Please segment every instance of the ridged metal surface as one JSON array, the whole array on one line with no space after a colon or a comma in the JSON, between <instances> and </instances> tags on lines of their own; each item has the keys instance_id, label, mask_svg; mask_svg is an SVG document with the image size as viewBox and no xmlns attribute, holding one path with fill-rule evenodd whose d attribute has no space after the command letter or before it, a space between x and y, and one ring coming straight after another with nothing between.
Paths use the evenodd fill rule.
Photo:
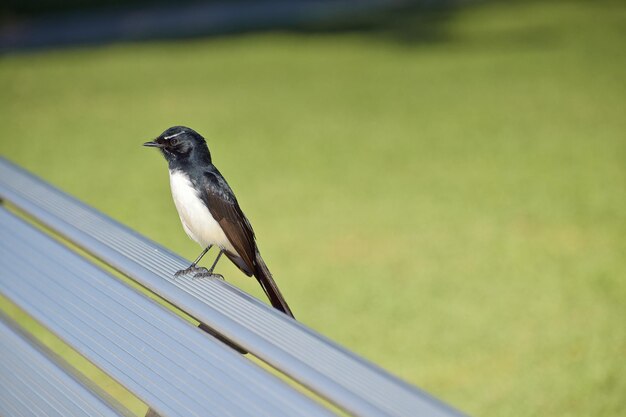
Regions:
<instances>
[{"instance_id":1,"label":"ridged metal surface","mask_svg":"<svg viewBox=\"0 0 626 417\"><path fill-rule=\"evenodd\" d=\"M65 363L60 363L46 350L21 333L14 323L0 313L0 415L10 417L34 417L38 416L61 417L111 417L130 416L129 412L108 403L93 392L73 375Z\"/></svg>"},{"instance_id":2,"label":"ridged metal surface","mask_svg":"<svg viewBox=\"0 0 626 417\"><path fill-rule=\"evenodd\" d=\"M217 416L292 416L333 415L320 405L300 393L139 292L90 263L6 210L0 208L0 291L42 324L148 404L162 416Z\"/></svg>"},{"instance_id":3,"label":"ridged metal surface","mask_svg":"<svg viewBox=\"0 0 626 417\"><path fill-rule=\"evenodd\" d=\"M189 265L188 261L35 177L0 157L0 196L24 210L55 231L171 302L191 315L349 413L360 416L460 416L460 413L413 386L402 381L301 324L270 308L265 304L221 280L209 280L173 279L174 272Z\"/></svg>"}]
</instances>

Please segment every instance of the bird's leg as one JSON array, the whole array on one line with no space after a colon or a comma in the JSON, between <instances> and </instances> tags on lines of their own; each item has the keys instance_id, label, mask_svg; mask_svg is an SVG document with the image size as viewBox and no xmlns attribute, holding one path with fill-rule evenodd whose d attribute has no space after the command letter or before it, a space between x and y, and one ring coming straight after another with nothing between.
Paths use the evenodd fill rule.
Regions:
<instances>
[{"instance_id":1,"label":"bird's leg","mask_svg":"<svg viewBox=\"0 0 626 417\"><path fill-rule=\"evenodd\" d=\"M197 264L203 257L212 247L214 245L208 245L200 254L196 259L191 265L190 268L192 267L195 268Z\"/></svg>"},{"instance_id":2,"label":"bird's leg","mask_svg":"<svg viewBox=\"0 0 626 417\"><path fill-rule=\"evenodd\" d=\"M220 251L211 267L208 271L204 272L199 272L194 275L194 278L210 277L223 279L223 276L219 274L214 274L213 272L219 260L223 253L223 250L220 250Z\"/></svg>"},{"instance_id":3,"label":"bird's leg","mask_svg":"<svg viewBox=\"0 0 626 417\"><path fill-rule=\"evenodd\" d=\"M181 270L177 271L174 275L176 277L187 274L191 272L196 272L201 269L207 272L206 268L197 268L196 266L197 264L207 252L211 249L212 245L209 245L204 249L196 259L188 268Z\"/></svg>"},{"instance_id":4,"label":"bird's leg","mask_svg":"<svg viewBox=\"0 0 626 417\"><path fill-rule=\"evenodd\" d=\"M208 272L211 273L213 273L213 271L217 264L219 260L223 253L223 250L220 250L220 251L214 262Z\"/></svg>"}]
</instances>

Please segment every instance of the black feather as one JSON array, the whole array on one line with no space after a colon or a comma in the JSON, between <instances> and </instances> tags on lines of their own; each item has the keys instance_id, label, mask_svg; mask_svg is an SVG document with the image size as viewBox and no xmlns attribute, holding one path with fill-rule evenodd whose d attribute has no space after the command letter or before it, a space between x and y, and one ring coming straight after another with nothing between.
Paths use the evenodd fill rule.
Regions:
<instances>
[{"instance_id":1,"label":"black feather","mask_svg":"<svg viewBox=\"0 0 626 417\"><path fill-rule=\"evenodd\" d=\"M211 164L204 172L202 183L200 187L202 199L215 219L220 225L226 236L238 253L232 253L225 251L226 256L248 276L254 275L274 307L288 315L294 317L292 312L274 280L272 275L262 258L256 244L254 232L250 223L240 208L234 194L219 171Z\"/></svg>"}]
</instances>

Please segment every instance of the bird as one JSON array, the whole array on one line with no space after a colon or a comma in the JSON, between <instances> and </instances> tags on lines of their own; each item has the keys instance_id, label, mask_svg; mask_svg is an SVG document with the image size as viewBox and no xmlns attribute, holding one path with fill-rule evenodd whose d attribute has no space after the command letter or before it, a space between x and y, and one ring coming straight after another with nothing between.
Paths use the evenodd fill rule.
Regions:
<instances>
[{"instance_id":1,"label":"bird","mask_svg":"<svg viewBox=\"0 0 626 417\"><path fill-rule=\"evenodd\" d=\"M262 257L257 246L255 234L249 221L242 211L233 191L223 176L213 163L212 157L204 137L191 128L183 126L174 126L167 129L153 140L143 143L144 146L158 148L168 163L171 194L184 230L188 236L203 248L202 252L188 268L175 272L175 277L193 274L193 278L224 278L220 275L213 272L223 254L245 274L256 278L274 308L293 318L293 314ZM210 269L196 266L202 258L213 246L219 247L219 252Z\"/></svg>"}]
</instances>

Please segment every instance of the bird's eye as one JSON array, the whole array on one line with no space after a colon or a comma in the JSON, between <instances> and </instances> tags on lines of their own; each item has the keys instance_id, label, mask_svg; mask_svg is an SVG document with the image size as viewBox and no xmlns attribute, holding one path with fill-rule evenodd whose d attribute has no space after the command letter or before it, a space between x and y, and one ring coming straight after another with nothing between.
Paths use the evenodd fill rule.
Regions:
<instances>
[{"instance_id":1,"label":"bird's eye","mask_svg":"<svg viewBox=\"0 0 626 417\"><path fill-rule=\"evenodd\" d=\"M172 146L176 146L178 143L178 139L174 138L170 140L170 145Z\"/></svg>"}]
</instances>

